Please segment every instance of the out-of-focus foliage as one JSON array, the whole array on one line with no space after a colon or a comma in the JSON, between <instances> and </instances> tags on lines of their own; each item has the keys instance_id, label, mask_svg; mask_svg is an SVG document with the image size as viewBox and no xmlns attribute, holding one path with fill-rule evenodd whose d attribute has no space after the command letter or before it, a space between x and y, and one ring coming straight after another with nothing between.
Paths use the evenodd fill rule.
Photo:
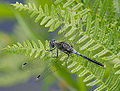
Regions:
<instances>
[{"instance_id":1,"label":"out-of-focus foliage","mask_svg":"<svg viewBox=\"0 0 120 91\"><path fill-rule=\"evenodd\" d=\"M17 19L20 26L20 29L18 25L18 28L20 31L21 27L24 32L25 37L31 40L41 39L37 42L33 41L29 41L21 43L20 42L10 45L3 49L11 53L24 54L29 57L35 58L39 56L40 56L40 59L46 61L47 64L49 61L53 68L50 69L52 69L56 68L60 71L59 74L60 75L74 88L80 91L85 91L87 86L92 86L90 87L98 86L93 90L98 91L106 90L110 91L117 90L119 89L120 80L119 82L120 76L120 68L119 70L120 64L120 22L119 24L120 18L120 10L119 6L120 4L119 0L55 0L52 4L47 2L48 1L37 3L40 1L35 1L35 3L32 1L26 4L24 4L16 2L16 4L12 4L19 12L15 11L15 14ZM47 40L46 43L43 43L43 37L39 37L37 34L42 35L43 34L47 35L47 31L43 33L43 31L41 32L35 31L35 28L38 28L38 26L43 27L43 30L45 30L44 26L49 28L50 29L46 28L49 32L53 32L60 27L62 28L58 31L59 42L61 40L65 40L72 41L74 48L79 52L84 54L85 55L95 59L100 62L104 63L105 67L103 68L91 63L84 59L75 55L74 55L70 58L69 58L67 66L63 64L65 64L66 55L62 55L60 52L59 59L57 59L51 58L52 54L48 52L45 51L45 49L49 49L48 45L49 45ZM82 77L82 81L80 80L79 79L75 85L75 80L71 78L70 73L66 71L62 71L62 68L60 68L59 65L64 68L64 67L68 68L65 70L70 70L71 73L76 73L78 78ZM37 65L33 69L37 70L39 64L35 64L36 62L31 65ZM53 64L55 60L57 60L58 64ZM16 34L19 34L19 36L23 33L21 32ZM31 18L30 20L28 17L29 15ZM84 81L86 84L86 86L83 83ZM36 25L38 24L39 21L40 25ZM82 83L80 87L79 84ZM34 22L37 23L37 24L34 24ZM81 87L85 87L83 88L79 88ZM68 88L70 88L69 85Z\"/></svg>"},{"instance_id":2,"label":"out-of-focus foliage","mask_svg":"<svg viewBox=\"0 0 120 91\"><path fill-rule=\"evenodd\" d=\"M13 11L12 11L9 3L1 2L0 3L0 19L11 18L15 17L14 16L14 15Z\"/></svg>"},{"instance_id":3,"label":"out-of-focus foliage","mask_svg":"<svg viewBox=\"0 0 120 91\"><path fill-rule=\"evenodd\" d=\"M8 21L10 22L12 20L17 23L13 25L13 30L9 30L12 32L5 32L4 28L1 29L4 29L0 31L0 63L0 86L6 86L15 84L20 82L24 82L30 78L31 76L36 74L33 68L33 72L31 73L23 70L22 68L22 64L29 59L21 55L18 55L8 54L5 52L1 51L1 49L5 47L6 45L10 44L10 45L16 41L23 41L27 39L31 39L34 40L39 39L39 38L43 40L47 38L48 38L47 30L45 33L45 29L46 30L43 26L38 26L40 25L36 24L30 20L30 18L23 14L16 11L11 7L10 3L4 2L0 2L0 25L1 23L1 26L4 21ZM40 71L39 69L37 74L41 72ZM3 26L10 27L6 25L5 25ZM44 68L43 66L42 68ZM39 61L38 62L39 64Z\"/></svg>"}]
</instances>

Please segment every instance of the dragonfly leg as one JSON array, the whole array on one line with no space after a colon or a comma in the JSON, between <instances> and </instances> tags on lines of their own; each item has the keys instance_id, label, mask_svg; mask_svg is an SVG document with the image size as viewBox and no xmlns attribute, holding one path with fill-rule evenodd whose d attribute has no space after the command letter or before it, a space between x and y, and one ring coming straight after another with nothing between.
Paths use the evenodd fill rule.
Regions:
<instances>
[{"instance_id":1,"label":"dragonfly leg","mask_svg":"<svg viewBox=\"0 0 120 91\"><path fill-rule=\"evenodd\" d=\"M49 50L45 49L47 51L52 51L56 49L57 48L54 48Z\"/></svg>"},{"instance_id":2,"label":"dragonfly leg","mask_svg":"<svg viewBox=\"0 0 120 91\"><path fill-rule=\"evenodd\" d=\"M52 49L48 50L44 49L47 51L52 51L56 49L56 47L55 47ZM57 58L58 56L58 48L57 51L57 56L53 56L53 58Z\"/></svg>"},{"instance_id":3,"label":"dragonfly leg","mask_svg":"<svg viewBox=\"0 0 120 91\"><path fill-rule=\"evenodd\" d=\"M68 56L66 60L70 59L69 58L69 53Z\"/></svg>"},{"instance_id":4,"label":"dragonfly leg","mask_svg":"<svg viewBox=\"0 0 120 91\"><path fill-rule=\"evenodd\" d=\"M57 56L55 56L52 58L57 58L58 56L58 48L57 51Z\"/></svg>"},{"instance_id":5,"label":"dragonfly leg","mask_svg":"<svg viewBox=\"0 0 120 91\"><path fill-rule=\"evenodd\" d=\"M67 67L67 66L68 62L67 64L69 57L69 53L68 56L65 62L65 66Z\"/></svg>"},{"instance_id":6,"label":"dragonfly leg","mask_svg":"<svg viewBox=\"0 0 120 91\"><path fill-rule=\"evenodd\" d=\"M57 50L57 58L58 56L58 48Z\"/></svg>"}]
</instances>

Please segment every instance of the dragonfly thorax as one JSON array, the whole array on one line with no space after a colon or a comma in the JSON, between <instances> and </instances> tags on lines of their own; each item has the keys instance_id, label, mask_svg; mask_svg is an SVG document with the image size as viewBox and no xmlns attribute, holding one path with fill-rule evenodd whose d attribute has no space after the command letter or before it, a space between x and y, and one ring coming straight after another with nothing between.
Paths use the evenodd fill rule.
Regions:
<instances>
[{"instance_id":1,"label":"dragonfly thorax","mask_svg":"<svg viewBox=\"0 0 120 91\"><path fill-rule=\"evenodd\" d=\"M50 41L49 42L51 48L56 48L62 51L67 54L69 54L73 52L73 47L64 41L60 42L57 42L53 39Z\"/></svg>"},{"instance_id":2,"label":"dragonfly thorax","mask_svg":"<svg viewBox=\"0 0 120 91\"><path fill-rule=\"evenodd\" d=\"M72 46L65 42L58 42L57 44L56 42L56 47L60 50L68 54L72 53L73 49Z\"/></svg>"}]
</instances>

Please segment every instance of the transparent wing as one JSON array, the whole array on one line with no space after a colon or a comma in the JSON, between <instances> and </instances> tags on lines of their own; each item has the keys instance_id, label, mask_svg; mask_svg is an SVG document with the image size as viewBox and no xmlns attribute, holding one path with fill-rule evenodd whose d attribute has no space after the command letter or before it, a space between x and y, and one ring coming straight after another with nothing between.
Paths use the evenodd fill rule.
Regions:
<instances>
[{"instance_id":1,"label":"transparent wing","mask_svg":"<svg viewBox=\"0 0 120 91\"><path fill-rule=\"evenodd\" d=\"M37 76L36 79L38 81L40 81L44 79L48 76L52 74L52 73L58 71L56 70L60 70L58 69L62 67L62 64L61 66L58 60L57 59L59 58L52 58L51 62L47 63L47 65L42 73ZM57 66L57 67L56 68L56 66Z\"/></svg>"},{"instance_id":2,"label":"transparent wing","mask_svg":"<svg viewBox=\"0 0 120 91\"><path fill-rule=\"evenodd\" d=\"M31 59L27 59L26 58L25 63L22 64L22 70L23 70L30 73L30 74L35 76L42 73L46 68L49 64L49 61L44 61L46 60L41 59L38 57L39 58Z\"/></svg>"},{"instance_id":3,"label":"transparent wing","mask_svg":"<svg viewBox=\"0 0 120 91\"><path fill-rule=\"evenodd\" d=\"M43 72L36 77L36 81L40 81L44 79L51 74L57 70L52 71L54 70L50 67L53 67L50 65L46 67Z\"/></svg>"},{"instance_id":4,"label":"transparent wing","mask_svg":"<svg viewBox=\"0 0 120 91\"><path fill-rule=\"evenodd\" d=\"M29 71L32 75L36 76L36 80L39 81L43 80L44 79L49 75L56 71L57 71L57 70L54 65L57 65L57 60L56 59L58 58L52 58L51 61L49 61L41 60L40 58L36 58L31 60L26 60L24 64L23 62L22 69L27 72Z\"/></svg>"}]
</instances>

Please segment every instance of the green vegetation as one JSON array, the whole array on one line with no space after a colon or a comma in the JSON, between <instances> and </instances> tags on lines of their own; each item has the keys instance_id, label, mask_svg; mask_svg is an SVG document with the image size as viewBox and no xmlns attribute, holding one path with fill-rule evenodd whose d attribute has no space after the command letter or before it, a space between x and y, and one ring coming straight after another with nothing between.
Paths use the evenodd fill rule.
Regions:
<instances>
[{"instance_id":1,"label":"green vegetation","mask_svg":"<svg viewBox=\"0 0 120 91\"><path fill-rule=\"evenodd\" d=\"M93 86L95 91L100 91L104 90L109 91L119 91L120 83L120 45L120 0L58 0L52 1L48 0L44 2L45 1L35 1L37 2L29 1L24 4L16 2L15 4L10 4L16 9L13 9L17 20L18 24L15 29L19 31L17 32L15 31L12 37L16 43L12 43L6 47L1 49L7 53L18 54L22 54L23 57L27 57L30 59L39 58L39 60L32 61L28 61L31 69L27 72L21 69L17 70L23 76L24 80L33 75L39 74L40 72L39 68L43 68L47 66L40 67L40 63L51 65L51 70L56 70L60 71L55 75L60 81L62 76L63 80L69 84L65 87L70 90L76 89L78 91L84 91L92 89ZM67 55L61 52L58 58L51 57L57 51L51 52L45 51L45 49L49 49L49 45L48 40L51 37L48 32L53 32L57 30L55 29L59 30L57 37L54 35L58 41L67 41L68 43L72 42L73 47L79 52L104 64L106 67L101 67L82 58L76 55L71 55L67 62L67 65L65 65ZM12 61L18 65L12 64L15 67L20 67L21 63L26 61L25 60L19 61L21 59ZM77 76L77 80L72 78L71 73L75 73ZM2 69L0 68L1 71L7 71L7 68ZM4 81L6 84L8 83Z\"/></svg>"}]
</instances>

